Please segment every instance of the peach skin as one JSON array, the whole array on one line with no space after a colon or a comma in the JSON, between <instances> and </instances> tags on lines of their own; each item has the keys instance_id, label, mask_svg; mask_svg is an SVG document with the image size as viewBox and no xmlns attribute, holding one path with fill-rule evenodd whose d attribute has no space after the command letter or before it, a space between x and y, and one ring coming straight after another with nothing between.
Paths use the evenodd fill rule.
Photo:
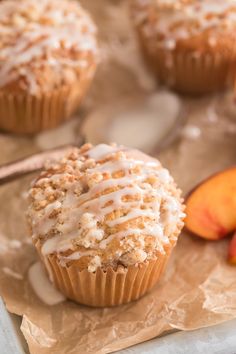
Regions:
<instances>
[{"instance_id":1,"label":"peach skin","mask_svg":"<svg viewBox=\"0 0 236 354\"><path fill-rule=\"evenodd\" d=\"M186 200L186 214L187 214L185 222L187 230L196 235L205 239L212 240L218 240L225 237L232 232L236 230L236 167L232 167L222 171L210 177L201 183L191 192L189 194ZM235 242L235 252L236 250L236 240Z\"/></svg>"},{"instance_id":2,"label":"peach skin","mask_svg":"<svg viewBox=\"0 0 236 354\"><path fill-rule=\"evenodd\" d=\"M230 264L235 265L236 265L236 232L235 232L229 245L228 254L228 260Z\"/></svg>"}]
</instances>

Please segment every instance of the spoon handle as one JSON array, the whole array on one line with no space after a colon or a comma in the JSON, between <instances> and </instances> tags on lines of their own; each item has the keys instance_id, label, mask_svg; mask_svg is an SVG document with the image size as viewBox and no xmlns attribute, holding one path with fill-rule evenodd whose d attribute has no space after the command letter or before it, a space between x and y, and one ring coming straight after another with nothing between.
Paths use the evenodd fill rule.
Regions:
<instances>
[{"instance_id":1,"label":"spoon handle","mask_svg":"<svg viewBox=\"0 0 236 354\"><path fill-rule=\"evenodd\" d=\"M0 167L0 185L2 185L31 173L42 169L46 161L49 160L59 159L69 150L74 147L71 145L67 145L52 149L31 155L25 158L17 160L13 162L5 164Z\"/></svg>"}]
</instances>

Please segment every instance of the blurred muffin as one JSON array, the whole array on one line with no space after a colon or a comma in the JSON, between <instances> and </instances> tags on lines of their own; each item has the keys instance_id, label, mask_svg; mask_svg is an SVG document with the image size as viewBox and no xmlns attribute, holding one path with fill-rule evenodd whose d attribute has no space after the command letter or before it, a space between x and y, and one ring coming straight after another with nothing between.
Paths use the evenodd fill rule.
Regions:
<instances>
[{"instance_id":1,"label":"blurred muffin","mask_svg":"<svg viewBox=\"0 0 236 354\"><path fill-rule=\"evenodd\" d=\"M133 0L132 7L132 15L137 31L144 57L152 71L155 73L162 83L180 92L190 94L202 94L224 89L230 83L234 75L233 64L236 57L236 2L233 0L206 0L202 1L196 0Z\"/></svg>"},{"instance_id":2,"label":"blurred muffin","mask_svg":"<svg viewBox=\"0 0 236 354\"><path fill-rule=\"evenodd\" d=\"M161 275L183 225L183 207L180 193L168 171L156 160L136 150L130 150L121 146L100 144L94 147L86 143L80 150L76 149L58 163L47 166L33 185L29 194L30 202L28 217L33 241L52 281L67 297L80 303L92 306L110 306L122 304L139 298L153 287Z\"/></svg>"},{"instance_id":3,"label":"blurred muffin","mask_svg":"<svg viewBox=\"0 0 236 354\"><path fill-rule=\"evenodd\" d=\"M94 75L96 64L96 54L97 48L95 27L89 16L81 7L77 1L67 0L42 0L38 1L32 0L3 0L0 5L0 129L16 133L35 133L45 129L52 128L70 117L73 112L77 109Z\"/></svg>"}]
</instances>

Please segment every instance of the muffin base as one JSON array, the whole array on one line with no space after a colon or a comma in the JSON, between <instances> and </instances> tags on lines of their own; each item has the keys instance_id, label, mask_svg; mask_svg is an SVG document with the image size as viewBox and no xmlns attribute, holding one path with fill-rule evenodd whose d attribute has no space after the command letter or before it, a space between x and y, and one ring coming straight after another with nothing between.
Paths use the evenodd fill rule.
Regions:
<instances>
[{"instance_id":1,"label":"muffin base","mask_svg":"<svg viewBox=\"0 0 236 354\"><path fill-rule=\"evenodd\" d=\"M51 278L57 288L68 298L84 305L95 307L109 307L124 304L138 299L151 290L160 278L165 268L173 246L167 246L165 255L159 255L157 259L152 260L141 263L137 266L130 266L126 268L121 267L115 270L110 267L106 269L98 268L93 274L86 269L80 271L74 261L71 265L65 267L61 266L56 255L50 255L44 259L41 257Z\"/></svg>"},{"instance_id":2,"label":"muffin base","mask_svg":"<svg viewBox=\"0 0 236 354\"><path fill-rule=\"evenodd\" d=\"M51 93L35 96L28 94L19 93L19 94L0 92L0 129L8 132L20 134L33 134L45 130L54 128L71 117L71 116L77 109L83 97L86 93L94 73L90 71L88 75L84 75L79 82L77 82L72 85L63 86L62 88L55 90ZM94 67L92 71L96 70Z\"/></svg>"}]
</instances>

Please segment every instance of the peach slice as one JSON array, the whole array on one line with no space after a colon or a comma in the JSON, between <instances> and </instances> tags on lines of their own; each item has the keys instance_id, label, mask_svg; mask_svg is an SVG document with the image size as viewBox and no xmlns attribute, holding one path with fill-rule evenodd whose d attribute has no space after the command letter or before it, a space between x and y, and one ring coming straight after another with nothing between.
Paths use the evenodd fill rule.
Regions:
<instances>
[{"instance_id":1,"label":"peach slice","mask_svg":"<svg viewBox=\"0 0 236 354\"><path fill-rule=\"evenodd\" d=\"M186 202L186 212L187 216L185 221L187 229L194 234L205 239L212 240L217 240L226 236L235 230L236 230L236 167L231 167L212 176L198 185L188 196Z\"/></svg>"},{"instance_id":2,"label":"peach slice","mask_svg":"<svg viewBox=\"0 0 236 354\"><path fill-rule=\"evenodd\" d=\"M236 265L236 232L235 232L233 237L229 245L228 254L228 259L229 263L234 264L232 265Z\"/></svg>"}]
</instances>

